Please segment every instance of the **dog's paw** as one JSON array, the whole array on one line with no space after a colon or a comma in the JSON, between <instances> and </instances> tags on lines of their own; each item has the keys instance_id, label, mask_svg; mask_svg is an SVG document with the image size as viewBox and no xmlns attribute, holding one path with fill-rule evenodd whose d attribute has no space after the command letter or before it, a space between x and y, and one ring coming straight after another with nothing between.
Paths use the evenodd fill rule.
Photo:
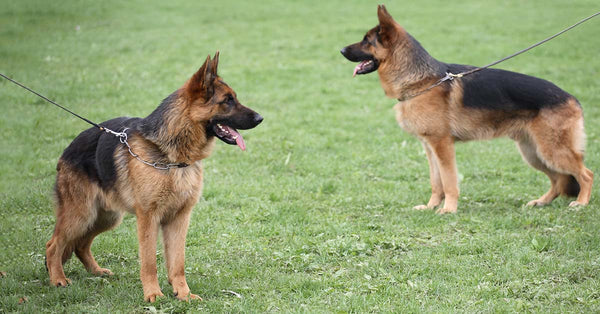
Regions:
<instances>
[{"instance_id":1,"label":"dog's paw","mask_svg":"<svg viewBox=\"0 0 600 314\"><path fill-rule=\"evenodd\" d=\"M149 293L144 295L144 300L147 302L151 302L151 303L155 302L157 297L163 297L164 295L160 290L155 292L151 292Z\"/></svg>"},{"instance_id":2,"label":"dog's paw","mask_svg":"<svg viewBox=\"0 0 600 314\"><path fill-rule=\"evenodd\" d=\"M588 205L577 201L572 201L569 205L569 207L576 207Z\"/></svg>"},{"instance_id":3,"label":"dog's paw","mask_svg":"<svg viewBox=\"0 0 600 314\"><path fill-rule=\"evenodd\" d=\"M71 284L71 280L65 277L62 278L51 280L51 284L56 287L65 287Z\"/></svg>"},{"instance_id":4,"label":"dog's paw","mask_svg":"<svg viewBox=\"0 0 600 314\"><path fill-rule=\"evenodd\" d=\"M91 273L97 276L111 276L115 274L110 270L105 268L99 268L95 270Z\"/></svg>"},{"instance_id":5,"label":"dog's paw","mask_svg":"<svg viewBox=\"0 0 600 314\"><path fill-rule=\"evenodd\" d=\"M426 210L431 209L433 208L426 206L428 205L416 205L418 206L414 206L413 209L416 210Z\"/></svg>"},{"instance_id":6,"label":"dog's paw","mask_svg":"<svg viewBox=\"0 0 600 314\"><path fill-rule=\"evenodd\" d=\"M198 300L202 301L202 298L197 295L191 293L190 288L186 285L184 286L178 287L174 287L174 292L173 290L174 295L178 300L183 301Z\"/></svg>"},{"instance_id":7,"label":"dog's paw","mask_svg":"<svg viewBox=\"0 0 600 314\"><path fill-rule=\"evenodd\" d=\"M202 298L199 296L195 294L189 293L186 295L175 293L175 297L179 300L188 302L192 300L197 300L202 301Z\"/></svg>"},{"instance_id":8,"label":"dog's paw","mask_svg":"<svg viewBox=\"0 0 600 314\"><path fill-rule=\"evenodd\" d=\"M542 201L538 199L537 200L533 200L528 202L526 205L526 206L531 207L539 206L539 207L547 205L548 203Z\"/></svg>"},{"instance_id":9,"label":"dog's paw","mask_svg":"<svg viewBox=\"0 0 600 314\"><path fill-rule=\"evenodd\" d=\"M447 208L443 207L445 208L441 208L436 211L436 214L442 215L445 214L453 214L457 212L457 209L455 208Z\"/></svg>"}]
</instances>

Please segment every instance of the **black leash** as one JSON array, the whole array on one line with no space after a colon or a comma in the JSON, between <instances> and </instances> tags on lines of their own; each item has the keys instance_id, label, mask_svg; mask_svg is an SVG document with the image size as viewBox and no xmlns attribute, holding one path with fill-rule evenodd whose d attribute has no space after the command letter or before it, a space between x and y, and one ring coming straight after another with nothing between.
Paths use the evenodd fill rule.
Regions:
<instances>
[{"instance_id":1,"label":"black leash","mask_svg":"<svg viewBox=\"0 0 600 314\"><path fill-rule=\"evenodd\" d=\"M151 166L157 169L162 170L168 170L172 168L181 168L189 166L187 163L172 163L150 162L143 159L133 152L128 142L127 141L128 137L125 129L121 132L116 132L112 130L102 126L90 120L79 115L55 102L41 94L15 80L12 79L1 73L0 72L0 76L43 99L52 104L60 108L74 116L88 123L102 131L113 135L117 137L121 143L126 145L130 154L135 158L146 165Z\"/></svg>"},{"instance_id":2,"label":"black leash","mask_svg":"<svg viewBox=\"0 0 600 314\"><path fill-rule=\"evenodd\" d=\"M52 104L66 111L71 114L88 123L98 128L104 132L105 128L81 116L62 106L37 92L26 86L12 79L1 73L0 72L0 76L21 87L34 94Z\"/></svg>"},{"instance_id":3,"label":"black leash","mask_svg":"<svg viewBox=\"0 0 600 314\"><path fill-rule=\"evenodd\" d=\"M460 78L488 68L519 55L547 42L564 33L593 18L600 15L600 12L597 13L585 18L563 30L547 38L528 47L510 55L501 59L481 67L479 67L463 72L456 74L446 72L445 76L427 88L415 94L410 95L401 100L402 101L421 95L449 80L451 81L455 78Z\"/></svg>"}]
</instances>

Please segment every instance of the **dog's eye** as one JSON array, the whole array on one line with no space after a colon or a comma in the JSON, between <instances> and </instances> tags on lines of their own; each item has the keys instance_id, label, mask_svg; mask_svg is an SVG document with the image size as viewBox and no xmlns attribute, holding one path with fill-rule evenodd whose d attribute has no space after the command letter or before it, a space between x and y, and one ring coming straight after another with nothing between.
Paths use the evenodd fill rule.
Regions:
<instances>
[{"instance_id":1,"label":"dog's eye","mask_svg":"<svg viewBox=\"0 0 600 314\"><path fill-rule=\"evenodd\" d=\"M225 98L223 102L224 103L228 105L235 105L235 100L233 96L229 94L225 97Z\"/></svg>"}]
</instances>

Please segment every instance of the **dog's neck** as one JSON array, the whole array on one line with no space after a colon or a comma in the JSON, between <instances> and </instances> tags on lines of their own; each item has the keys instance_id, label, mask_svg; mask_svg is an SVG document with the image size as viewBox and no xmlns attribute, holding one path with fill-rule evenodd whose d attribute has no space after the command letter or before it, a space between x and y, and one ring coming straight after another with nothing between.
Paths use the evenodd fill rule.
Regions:
<instances>
[{"instance_id":1,"label":"dog's neck","mask_svg":"<svg viewBox=\"0 0 600 314\"><path fill-rule=\"evenodd\" d=\"M178 92L175 92L164 100L158 108L142 121L139 130L145 138L155 144L169 162L191 164L195 162L206 158L211 154L215 141L215 137L208 137L206 133L206 123L200 123L192 121L184 111L186 107L181 105L184 100L178 96Z\"/></svg>"},{"instance_id":2,"label":"dog's neck","mask_svg":"<svg viewBox=\"0 0 600 314\"><path fill-rule=\"evenodd\" d=\"M157 142L160 148L167 156L171 160L178 162L192 163L207 158L211 153L215 143L215 137L207 137L205 126L190 120L183 114L168 122L166 127L159 132L159 136Z\"/></svg>"},{"instance_id":3,"label":"dog's neck","mask_svg":"<svg viewBox=\"0 0 600 314\"><path fill-rule=\"evenodd\" d=\"M406 33L405 37L401 39L399 43L392 48L391 56L381 62L378 71L380 82L387 96L391 98L399 99L403 99L410 95L414 94L427 87L427 85L437 80L444 75L445 71L444 64L431 56L413 37Z\"/></svg>"}]
</instances>

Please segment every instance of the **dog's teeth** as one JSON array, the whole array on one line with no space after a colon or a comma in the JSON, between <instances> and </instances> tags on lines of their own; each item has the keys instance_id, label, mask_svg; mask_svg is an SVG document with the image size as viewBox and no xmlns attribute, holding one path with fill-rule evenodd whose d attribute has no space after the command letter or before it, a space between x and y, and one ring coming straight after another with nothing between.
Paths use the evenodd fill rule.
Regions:
<instances>
[{"instance_id":1,"label":"dog's teeth","mask_svg":"<svg viewBox=\"0 0 600 314\"><path fill-rule=\"evenodd\" d=\"M228 130L223 128L221 124L217 124L217 126L220 130L229 135L231 135L229 131ZM238 136L234 137L234 139L238 138L236 137Z\"/></svg>"}]
</instances>

